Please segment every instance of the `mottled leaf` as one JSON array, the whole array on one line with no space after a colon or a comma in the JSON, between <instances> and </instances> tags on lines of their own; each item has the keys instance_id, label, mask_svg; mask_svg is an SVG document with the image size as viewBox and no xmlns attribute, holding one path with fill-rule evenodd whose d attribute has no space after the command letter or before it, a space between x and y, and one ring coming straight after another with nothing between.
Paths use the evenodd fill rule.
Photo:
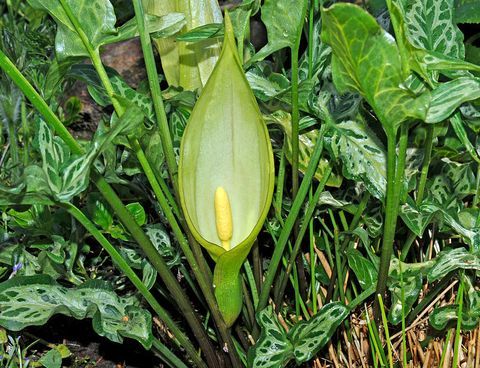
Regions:
<instances>
[{"instance_id":1,"label":"mottled leaf","mask_svg":"<svg viewBox=\"0 0 480 368\"><path fill-rule=\"evenodd\" d=\"M318 130L315 129L299 135L299 170L303 173L305 173L311 158L318 136ZM292 142L291 115L283 111L278 111L265 117L266 123L275 123L280 125L285 132L286 140L286 148L285 153L287 158L291 163L292 157ZM314 177L319 181L322 179L327 168L333 164L330 161L323 157L322 157L316 170ZM332 172L327 182L327 186L336 187L340 187L343 180L342 176L335 172Z\"/></svg>"},{"instance_id":2,"label":"mottled leaf","mask_svg":"<svg viewBox=\"0 0 480 368\"><path fill-rule=\"evenodd\" d=\"M288 337L294 347L293 354L297 363L300 364L309 361L323 347L329 342L338 327L349 314L349 308L340 302L332 302L322 307L319 312L307 321L302 321L296 324L289 332Z\"/></svg>"},{"instance_id":3,"label":"mottled leaf","mask_svg":"<svg viewBox=\"0 0 480 368\"><path fill-rule=\"evenodd\" d=\"M271 306L269 306L258 314L257 320L261 328L261 334L257 342L248 352L248 368L278 368L285 367L288 362L293 358L293 347L287 337L287 334L279 322Z\"/></svg>"},{"instance_id":4,"label":"mottled leaf","mask_svg":"<svg viewBox=\"0 0 480 368\"><path fill-rule=\"evenodd\" d=\"M463 34L453 22L454 8L454 0L412 0L406 10L405 23L407 27L407 36L410 41L415 47L432 51L436 51L448 56L464 59L465 50L463 44Z\"/></svg>"},{"instance_id":5,"label":"mottled leaf","mask_svg":"<svg viewBox=\"0 0 480 368\"><path fill-rule=\"evenodd\" d=\"M386 184L386 151L382 144L373 132L364 122L349 120L339 124L331 125L326 138L330 150L334 156L340 158L342 162L343 173L346 178L356 181L362 181L372 195L381 200L385 198Z\"/></svg>"},{"instance_id":6,"label":"mottled leaf","mask_svg":"<svg viewBox=\"0 0 480 368\"><path fill-rule=\"evenodd\" d=\"M61 286L45 275L35 276L18 276L0 284L0 324L7 329L18 331L33 325L44 325L54 314L63 314L77 319L92 318L93 328L98 334L116 342L122 342L124 337L136 339L146 348L151 347L153 337L150 313L138 306L134 298L119 298L107 284L101 281L92 281L74 289Z\"/></svg>"},{"instance_id":7,"label":"mottled leaf","mask_svg":"<svg viewBox=\"0 0 480 368\"><path fill-rule=\"evenodd\" d=\"M338 3L323 11L323 25L322 34L323 40L333 48L332 65L332 71L335 84L340 93L352 91L361 93L373 109L387 132L393 134L400 123L411 118L423 119L425 112L425 101L415 97L401 86L407 76L403 74L399 51L392 36L385 32L371 15L359 7L351 4Z\"/></svg>"},{"instance_id":8,"label":"mottled leaf","mask_svg":"<svg viewBox=\"0 0 480 368\"><path fill-rule=\"evenodd\" d=\"M458 269L465 269L480 270L480 260L479 253L470 253L464 248L457 248L455 249L450 249L440 252L436 257L434 266L429 271L427 276L429 282L436 281L451 272Z\"/></svg>"},{"instance_id":9,"label":"mottled leaf","mask_svg":"<svg viewBox=\"0 0 480 368\"><path fill-rule=\"evenodd\" d=\"M449 117L462 103L480 98L480 79L472 77L461 77L445 83L443 83L432 91L429 105L424 120L427 123L437 123L442 121Z\"/></svg>"}]
</instances>

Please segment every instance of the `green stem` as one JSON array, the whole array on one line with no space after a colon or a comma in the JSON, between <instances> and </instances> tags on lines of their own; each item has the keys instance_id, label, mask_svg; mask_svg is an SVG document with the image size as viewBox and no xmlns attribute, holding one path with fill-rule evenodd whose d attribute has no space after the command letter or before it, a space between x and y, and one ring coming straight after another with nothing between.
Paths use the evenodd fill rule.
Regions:
<instances>
[{"instance_id":1,"label":"green stem","mask_svg":"<svg viewBox=\"0 0 480 368\"><path fill-rule=\"evenodd\" d=\"M457 296L458 311L457 314L457 323L455 333L455 340L454 345L453 360L452 367L458 367L459 352L461 339L462 313L463 315L463 299L464 285L463 276L461 273L460 278L460 283Z\"/></svg>"},{"instance_id":2,"label":"green stem","mask_svg":"<svg viewBox=\"0 0 480 368\"><path fill-rule=\"evenodd\" d=\"M393 253L393 246L399 207L400 196L403 189L403 180L408 132L408 126L405 121L401 127L400 148L399 153L398 164L397 166L396 147L396 131L387 132L387 186L384 231L377 286L376 293L381 295L382 299L385 297L386 285L390 264L391 257ZM380 315L378 299L376 297L374 307L374 315L376 320L379 321Z\"/></svg>"},{"instance_id":3,"label":"green stem","mask_svg":"<svg viewBox=\"0 0 480 368\"><path fill-rule=\"evenodd\" d=\"M416 201L417 207L421 204L423 200L428 174L431 157L433 146L433 140L434 126L430 124L427 129L427 135L425 143L425 152L424 159L422 165L418 188L417 192ZM411 246L416 238L416 234L410 231L408 236L402 248L400 256L400 260L404 261L408 253Z\"/></svg>"},{"instance_id":4,"label":"green stem","mask_svg":"<svg viewBox=\"0 0 480 368\"><path fill-rule=\"evenodd\" d=\"M183 362L160 341L154 337L153 342L153 348L155 352L159 355L163 362L172 368L188 368Z\"/></svg>"},{"instance_id":5,"label":"green stem","mask_svg":"<svg viewBox=\"0 0 480 368\"><path fill-rule=\"evenodd\" d=\"M162 146L166 160L169 173L175 189L177 182L177 165L165 110L160 87L160 83L158 77L150 35L147 31L145 25L145 15L141 0L132 0L134 8L145 63L152 99L157 121L159 125L159 133L161 138Z\"/></svg>"},{"instance_id":6,"label":"green stem","mask_svg":"<svg viewBox=\"0 0 480 368\"><path fill-rule=\"evenodd\" d=\"M74 154L82 154L83 150L77 141L72 136L67 129L34 88L4 53L0 48L0 66L5 73L10 77L17 86L24 94L44 118L47 123L55 130L57 134L67 145Z\"/></svg>"},{"instance_id":7,"label":"green stem","mask_svg":"<svg viewBox=\"0 0 480 368\"><path fill-rule=\"evenodd\" d=\"M130 233L140 246L145 254L159 274L180 310L189 324L206 357L209 366L216 367L218 363L212 346L204 329L190 303L174 275L172 274L164 260L160 256L148 237L137 224L129 212L110 186L103 177L97 176L94 179L97 187Z\"/></svg>"},{"instance_id":8,"label":"green stem","mask_svg":"<svg viewBox=\"0 0 480 368\"><path fill-rule=\"evenodd\" d=\"M319 135L298 193L292 205L292 207L283 227L270 262L261 291L257 311L264 309L267 304L270 291L272 285L286 245L300 211L303 202L307 194L320 159L323 148L323 138L325 131L325 125L322 125Z\"/></svg>"},{"instance_id":9,"label":"green stem","mask_svg":"<svg viewBox=\"0 0 480 368\"><path fill-rule=\"evenodd\" d=\"M313 47L314 27L313 27L315 7L313 3L313 1L311 1L309 12L309 17L308 21L309 25L308 32L308 79L312 78L313 74Z\"/></svg>"},{"instance_id":10,"label":"green stem","mask_svg":"<svg viewBox=\"0 0 480 368\"><path fill-rule=\"evenodd\" d=\"M275 299L275 305L280 305L280 299L283 295L291 272L300 249L303 238L306 232L309 227L310 220L317 206L318 201L321 194L329 178L332 171L331 167L328 167L325 172L323 177L317 188L313 197L309 202L307 208L303 217L303 221L301 226L288 262L285 274L284 274L280 281L280 287L278 290L277 295Z\"/></svg>"},{"instance_id":11,"label":"green stem","mask_svg":"<svg viewBox=\"0 0 480 368\"><path fill-rule=\"evenodd\" d=\"M425 143L425 152L424 159L422 164L421 173L417 194L416 201L416 205L420 205L423 199L428 174L431 157L433 145L433 141L434 125L430 123L427 128L427 135Z\"/></svg>"},{"instance_id":12,"label":"green stem","mask_svg":"<svg viewBox=\"0 0 480 368\"><path fill-rule=\"evenodd\" d=\"M187 337L178 327L169 315L166 310L162 308L155 298L145 286L139 277L135 273L121 255L115 248L96 227L78 208L71 204L63 204L63 206L76 220L82 224L85 228L98 242L107 252L110 256L115 264L132 283L142 295L162 321L164 321L166 325L174 335L182 347L184 347L190 357L198 367L207 367L197 354L196 350Z\"/></svg>"},{"instance_id":13,"label":"green stem","mask_svg":"<svg viewBox=\"0 0 480 368\"><path fill-rule=\"evenodd\" d=\"M28 165L29 161L29 131L28 127L27 118L26 104L24 98L21 103L21 121L22 125L23 141L23 164L25 168Z\"/></svg>"},{"instance_id":14,"label":"green stem","mask_svg":"<svg viewBox=\"0 0 480 368\"><path fill-rule=\"evenodd\" d=\"M296 44L291 51L291 66L292 77L291 95L292 113L291 117L292 129L292 199L295 199L298 191L299 181L298 173L299 151L299 116L298 93L298 45Z\"/></svg>"}]
</instances>

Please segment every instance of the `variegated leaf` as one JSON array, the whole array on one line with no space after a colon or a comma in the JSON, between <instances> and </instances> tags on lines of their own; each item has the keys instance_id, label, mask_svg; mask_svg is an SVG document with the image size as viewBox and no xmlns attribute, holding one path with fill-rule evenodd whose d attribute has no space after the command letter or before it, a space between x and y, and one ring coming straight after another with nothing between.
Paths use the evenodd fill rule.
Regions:
<instances>
[{"instance_id":1,"label":"variegated leaf","mask_svg":"<svg viewBox=\"0 0 480 368\"><path fill-rule=\"evenodd\" d=\"M92 281L74 289L64 287L54 281L51 277L44 275L18 276L0 284L0 324L4 327L14 331L18 331L32 325L44 325L54 314L62 314L79 319L92 318L93 328L98 334L116 342L122 342L124 337L136 339L147 348L151 346L153 338L151 316L147 310L140 308L134 298L120 298L114 293L109 285L101 281Z\"/></svg>"},{"instance_id":2,"label":"variegated leaf","mask_svg":"<svg viewBox=\"0 0 480 368\"><path fill-rule=\"evenodd\" d=\"M349 314L349 308L340 302L333 302L326 305L311 319L307 321L302 321L296 324L290 331L288 335L289 339L295 348L293 352L297 365L308 361L323 347L327 344L338 327Z\"/></svg>"},{"instance_id":3,"label":"variegated leaf","mask_svg":"<svg viewBox=\"0 0 480 368\"><path fill-rule=\"evenodd\" d=\"M428 281L431 282L438 280L452 271L459 269L467 269L480 270L480 257L478 252L472 253L468 252L465 248L458 248L454 249L451 249L440 252L436 257L435 264L428 273Z\"/></svg>"},{"instance_id":4,"label":"variegated leaf","mask_svg":"<svg viewBox=\"0 0 480 368\"><path fill-rule=\"evenodd\" d=\"M407 36L410 42L417 48L438 52L442 54L460 59L464 59L465 53L463 42L463 34L456 25L453 20L454 14L454 0L412 0L406 10L405 22L407 27Z\"/></svg>"},{"instance_id":5,"label":"variegated leaf","mask_svg":"<svg viewBox=\"0 0 480 368\"><path fill-rule=\"evenodd\" d=\"M287 334L279 322L271 305L259 313L257 319L261 329L261 334L259 339L255 345L248 351L248 368L279 368L284 367L293 358L293 347L287 337Z\"/></svg>"},{"instance_id":6,"label":"variegated leaf","mask_svg":"<svg viewBox=\"0 0 480 368\"><path fill-rule=\"evenodd\" d=\"M398 48L392 36L383 30L373 17L364 10L354 4L338 3L323 11L323 25L322 34L323 40L331 46L333 51L332 62L332 72L335 84L340 93L351 91L359 92L367 101L373 109L388 134L394 134L400 123L409 119L423 119L425 112L426 100L428 96L423 94L421 98L412 98L412 94L401 86L406 78L402 66Z\"/></svg>"},{"instance_id":7,"label":"variegated leaf","mask_svg":"<svg viewBox=\"0 0 480 368\"><path fill-rule=\"evenodd\" d=\"M437 123L442 121L449 117L462 103L480 98L480 79L472 77L462 77L442 84L431 92L431 97L424 121L428 123Z\"/></svg>"},{"instance_id":8,"label":"variegated leaf","mask_svg":"<svg viewBox=\"0 0 480 368\"><path fill-rule=\"evenodd\" d=\"M349 120L338 124L332 125L327 135L331 136L325 140L329 143L328 147L335 157L341 158L342 163L343 173L346 178L356 181L360 181L364 182L369 192L377 198L383 200L385 196L386 186L386 152L382 144L373 132L364 122Z\"/></svg>"}]
</instances>

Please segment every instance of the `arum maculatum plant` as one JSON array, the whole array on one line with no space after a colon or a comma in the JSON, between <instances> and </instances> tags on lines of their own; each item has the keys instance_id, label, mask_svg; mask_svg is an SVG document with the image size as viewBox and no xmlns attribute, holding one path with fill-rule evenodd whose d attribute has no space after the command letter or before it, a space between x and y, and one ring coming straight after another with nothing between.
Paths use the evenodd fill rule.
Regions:
<instances>
[{"instance_id":1,"label":"arum maculatum plant","mask_svg":"<svg viewBox=\"0 0 480 368\"><path fill-rule=\"evenodd\" d=\"M242 293L239 272L264 222L272 200L274 181L274 171L273 154L268 132L256 101L243 72L236 46L230 18L226 15L223 48L219 59L191 114L182 140L179 167L179 184L181 203L188 225L197 241L205 248L216 263L213 279L216 297L221 312L227 324L231 326L240 313L242 304Z\"/></svg>"}]
</instances>

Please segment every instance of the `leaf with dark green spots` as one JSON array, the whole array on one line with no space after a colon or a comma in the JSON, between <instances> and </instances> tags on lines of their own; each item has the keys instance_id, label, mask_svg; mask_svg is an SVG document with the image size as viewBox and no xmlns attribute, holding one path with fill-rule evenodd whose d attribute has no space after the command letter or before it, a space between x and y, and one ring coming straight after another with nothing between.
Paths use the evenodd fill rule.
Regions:
<instances>
[{"instance_id":1,"label":"leaf with dark green spots","mask_svg":"<svg viewBox=\"0 0 480 368\"><path fill-rule=\"evenodd\" d=\"M122 342L124 337L136 339L147 349L151 346L153 337L151 316L149 312L139 307L135 298L119 298L107 283L100 281L92 281L74 289L61 286L46 275L39 275L35 276L18 276L0 284L0 325L16 332L29 326L45 324L54 314L61 314L73 317L77 319L92 318L93 328L98 334L116 342Z\"/></svg>"},{"instance_id":2,"label":"leaf with dark green spots","mask_svg":"<svg viewBox=\"0 0 480 368\"><path fill-rule=\"evenodd\" d=\"M257 342L248 352L248 368L278 368L285 367L288 362L293 358L293 347L288 339L287 334L279 322L271 306L258 313L257 320L261 328L261 335Z\"/></svg>"},{"instance_id":3,"label":"leaf with dark green spots","mask_svg":"<svg viewBox=\"0 0 480 368\"><path fill-rule=\"evenodd\" d=\"M430 101L424 120L427 123L437 123L442 121L449 117L462 103L474 100L480 98L480 79L472 77L461 77L448 82L443 83L438 87L431 91Z\"/></svg>"},{"instance_id":4,"label":"leaf with dark green spots","mask_svg":"<svg viewBox=\"0 0 480 368\"><path fill-rule=\"evenodd\" d=\"M182 256L177 248L172 245L170 238L166 229L162 224L150 224L145 227L145 231L154 246L170 268L182 265Z\"/></svg>"},{"instance_id":5,"label":"leaf with dark green spots","mask_svg":"<svg viewBox=\"0 0 480 368\"><path fill-rule=\"evenodd\" d=\"M468 330L472 330L477 327L480 319L480 292L475 289L469 277L464 276L463 274L462 279L464 283L464 299L462 313L462 329ZM454 326L458 319L459 308L459 304L452 304L435 308L428 318L430 323L436 330L442 330L449 326Z\"/></svg>"},{"instance_id":6,"label":"leaf with dark green spots","mask_svg":"<svg viewBox=\"0 0 480 368\"><path fill-rule=\"evenodd\" d=\"M143 121L143 115L138 107L130 105L120 119L118 119L111 129L106 132L96 134L86 153L82 155L70 157L70 152L60 139L54 136L48 125L42 120L40 120L37 132L37 143L41 154L43 166L43 170L48 182L49 188L55 199L60 202L67 202L72 198L86 189L89 183L90 170L94 160L101 151L117 136L126 130L129 131L140 125Z\"/></svg>"},{"instance_id":7,"label":"leaf with dark green spots","mask_svg":"<svg viewBox=\"0 0 480 368\"><path fill-rule=\"evenodd\" d=\"M285 48L293 48L301 36L303 22L306 12L306 8L307 2L303 0L266 0L261 9L261 18L267 29L268 41L267 45L262 48L250 61L250 63L261 60L278 50Z\"/></svg>"},{"instance_id":8,"label":"leaf with dark green spots","mask_svg":"<svg viewBox=\"0 0 480 368\"><path fill-rule=\"evenodd\" d=\"M430 283L439 279L451 272L460 269L480 270L480 257L478 251L474 253L470 253L464 248L457 248L442 251L436 257L434 266L428 272L427 276Z\"/></svg>"},{"instance_id":9,"label":"leaf with dark green spots","mask_svg":"<svg viewBox=\"0 0 480 368\"><path fill-rule=\"evenodd\" d=\"M294 347L293 354L297 363L300 364L309 361L323 347L329 342L338 327L349 314L349 308L340 302L332 302L322 307L319 312L307 321L304 320L293 326L288 335L288 337Z\"/></svg>"},{"instance_id":10,"label":"leaf with dark green spots","mask_svg":"<svg viewBox=\"0 0 480 368\"><path fill-rule=\"evenodd\" d=\"M427 226L432 222L435 212L429 212L421 211L409 195L406 202L400 207L400 215L402 219L409 229L419 237L423 236L423 234Z\"/></svg>"},{"instance_id":11,"label":"leaf with dark green spots","mask_svg":"<svg viewBox=\"0 0 480 368\"><path fill-rule=\"evenodd\" d=\"M359 283L363 290L367 289L372 285L374 285L377 281L378 276L378 272L374 264L369 260L364 257L357 249L349 248L346 253L347 253L348 263L350 267L354 273Z\"/></svg>"},{"instance_id":12,"label":"leaf with dark green spots","mask_svg":"<svg viewBox=\"0 0 480 368\"><path fill-rule=\"evenodd\" d=\"M331 125L327 133L326 141L329 149L333 156L341 159L343 169L343 173L346 178L356 181L362 181L372 195L381 200L385 198L386 184L386 151L382 144L373 132L364 122L349 120L339 124Z\"/></svg>"},{"instance_id":13,"label":"leaf with dark green spots","mask_svg":"<svg viewBox=\"0 0 480 368\"><path fill-rule=\"evenodd\" d=\"M153 105L150 95L138 92L129 86L119 74L114 69L106 68L111 83L114 91L114 94L123 98L140 108L145 116L151 122L155 121ZM86 83L90 94L97 104L101 106L108 106L112 103L105 90L93 66L86 64L80 64L72 67L68 74L68 76L82 81Z\"/></svg>"},{"instance_id":14,"label":"leaf with dark green spots","mask_svg":"<svg viewBox=\"0 0 480 368\"><path fill-rule=\"evenodd\" d=\"M405 18L405 23L407 27L407 36L410 41L415 47L431 51L436 51L448 56L455 57L459 59L464 59L463 34L456 25L453 20L454 16L454 0L412 0L407 6Z\"/></svg>"},{"instance_id":15,"label":"leaf with dark green spots","mask_svg":"<svg viewBox=\"0 0 480 368\"><path fill-rule=\"evenodd\" d=\"M388 316L390 322L395 325L401 322L402 318L402 304L405 315L409 312L419 296L423 286L423 280L424 276L431 268L435 261L429 261L421 263L414 263L410 264L401 262L395 257L391 261L388 282L388 288L391 293L391 305Z\"/></svg>"}]
</instances>

